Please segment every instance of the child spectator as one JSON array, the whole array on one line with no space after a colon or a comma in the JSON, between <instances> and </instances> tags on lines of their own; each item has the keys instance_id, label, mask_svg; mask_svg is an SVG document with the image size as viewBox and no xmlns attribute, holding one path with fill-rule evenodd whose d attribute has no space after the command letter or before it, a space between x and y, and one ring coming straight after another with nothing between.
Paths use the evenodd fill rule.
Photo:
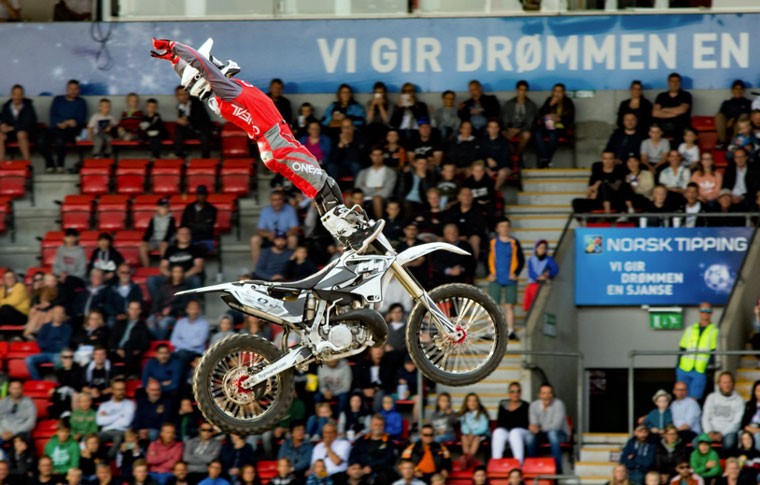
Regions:
<instances>
[{"instance_id":1,"label":"child spectator","mask_svg":"<svg viewBox=\"0 0 760 485\"><path fill-rule=\"evenodd\" d=\"M84 447L80 450L79 466L86 483L92 483L96 478L96 468L99 463L108 463L106 450L101 445L99 437L95 433L87 436L84 442Z\"/></svg>"},{"instance_id":2,"label":"child spectator","mask_svg":"<svg viewBox=\"0 0 760 485\"><path fill-rule=\"evenodd\" d=\"M311 123L319 123L319 120L315 117L314 108L312 104L308 102L305 102L300 105L297 117L293 125L293 132L296 138L303 143L302 138L308 134ZM318 158L322 163L326 158Z\"/></svg>"},{"instance_id":3,"label":"child spectator","mask_svg":"<svg viewBox=\"0 0 760 485\"><path fill-rule=\"evenodd\" d=\"M470 393L465 396L460 413L460 424L462 448L462 455L459 460L463 463L463 468L467 468L477 454L481 441L490 435L489 418L488 412L484 405L482 404L478 395L474 393Z\"/></svg>"},{"instance_id":4,"label":"child spectator","mask_svg":"<svg viewBox=\"0 0 760 485\"><path fill-rule=\"evenodd\" d=\"M27 323L27 316L30 312L31 298L24 283L18 280L16 273L11 270L6 270L3 276L3 284L0 288L0 321L4 325L23 325Z\"/></svg>"},{"instance_id":5,"label":"child spectator","mask_svg":"<svg viewBox=\"0 0 760 485\"><path fill-rule=\"evenodd\" d=\"M139 128L144 116L143 112L139 108L139 96L133 92L127 95L126 100L126 110L122 112L120 120L117 129L117 133L120 140L131 141L139 139Z\"/></svg>"},{"instance_id":6,"label":"child spectator","mask_svg":"<svg viewBox=\"0 0 760 485\"><path fill-rule=\"evenodd\" d=\"M95 268L103 271L106 280L111 280L117 269L124 261L122 254L113 247L113 235L103 232L98 235L97 246L93 251L91 255L88 267L88 272Z\"/></svg>"},{"instance_id":7,"label":"child spectator","mask_svg":"<svg viewBox=\"0 0 760 485\"><path fill-rule=\"evenodd\" d=\"M664 185L669 191L671 196L675 197L675 200L682 200L682 195L691 179L691 170L683 164L680 153L676 150L669 150L667 157L668 165L660 173L658 179L659 184Z\"/></svg>"},{"instance_id":8,"label":"child spectator","mask_svg":"<svg viewBox=\"0 0 760 485\"><path fill-rule=\"evenodd\" d=\"M614 467L613 470L611 479L604 484L606 485L631 485L631 482L629 478L628 471L625 465L619 464Z\"/></svg>"},{"instance_id":9,"label":"child spectator","mask_svg":"<svg viewBox=\"0 0 760 485\"><path fill-rule=\"evenodd\" d=\"M397 440L401 439L403 431L403 420L401 415L395 408L395 403L393 397L389 395L385 395L382 400L382 409L378 412L385 418L385 431L392 439Z\"/></svg>"},{"instance_id":10,"label":"child spectator","mask_svg":"<svg viewBox=\"0 0 760 485\"><path fill-rule=\"evenodd\" d=\"M333 481L327 474L327 469L325 465L324 460L318 458L312 465L311 469L311 473L306 481L306 485L333 485Z\"/></svg>"},{"instance_id":11,"label":"child spectator","mask_svg":"<svg viewBox=\"0 0 760 485\"><path fill-rule=\"evenodd\" d=\"M652 399L652 400L656 406L645 418L643 423L651 433L658 435L662 434L667 426L673 423L672 415L669 408L671 397L667 391L660 389L655 394Z\"/></svg>"},{"instance_id":12,"label":"child spectator","mask_svg":"<svg viewBox=\"0 0 760 485\"><path fill-rule=\"evenodd\" d=\"M447 162L442 165L441 169L440 180L436 186L439 191L441 208L445 210L451 208L457 201L457 197L459 190L459 185L456 179L456 165L451 162Z\"/></svg>"},{"instance_id":13,"label":"child spectator","mask_svg":"<svg viewBox=\"0 0 760 485\"><path fill-rule=\"evenodd\" d=\"M645 168L652 170L656 170L665 164L665 160L667 155L670 150L670 141L662 138L663 133L661 128L658 125L654 124L649 127L649 138L643 141L640 148L641 161Z\"/></svg>"},{"instance_id":14,"label":"child spectator","mask_svg":"<svg viewBox=\"0 0 760 485\"><path fill-rule=\"evenodd\" d=\"M20 484L27 483L32 480L35 462L35 456L34 451L23 437L19 435L15 435L12 439L12 447L7 455L10 468L10 479Z\"/></svg>"},{"instance_id":15,"label":"child spectator","mask_svg":"<svg viewBox=\"0 0 760 485\"><path fill-rule=\"evenodd\" d=\"M751 123L749 120L741 120L737 122L737 133L733 138L727 149L726 158L730 161L734 159L734 152L740 148L745 150L750 159L752 159L757 148L760 143L752 130Z\"/></svg>"},{"instance_id":16,"label":"child spectator","mask_svg":"<svg viewBox=\"0 0 760 485\"><path fill-rule=\"evenodd\" d=\"M352 394L349 399L348 409L339 414L338 427L339 436L344 437L352 442L359 436L369 429L371 414L360 394Z\"/></svg>"},{"instance_id":17,"label":"child spectator","mask_svg":"<svg viewBox=\"0 0 760 485\"><path fill-rule=\"evenodd\" d=\"M519 275L523 268L525 261L521 246L518 240L510 235L511 221L506 217L499 220L496 225L497 237L491 240L488 259L489 265L489 293L496 302L502 304L505 311L510 340L518 340L514 326L514 306L517 301L517 284Z\"/></svg>"},{"instance_id":18,"label":"child spectator","mask_svg":"<svg viewBox=\"0 0 760 485\"><path fill-rule=\"evenodd\" d=\"M277 475L270 480L270 485L297 485L298 481L293 471L292 464L288 458L281 458L277 460ZM247 466L253 468L252 464ZM242 483L237 485L243 485Z\"/></svg>"},{"instance_id":19,"label":"child spectator","mask_svg":"<svg viewBox=\"0 0 760 485\"><path fill-rule=\"evenodd\" d=\"M154 98L149 98L146 103L146 110L141 122L139 124L139 135L143 142L147 143L150 149L152 159L160 158L160 154L162 141L166 138L166 130L161 116L158 112L158 101Z\"/></svg>"},{"instance_id":20,"label":"child spectator","mask_svg":"<svg viewBox=\"0 0 760 485\"><path fill-rule=\"evenodd\" d=\"M332 410L330 404L325 402L323 402L316 405L316 411L314 415L309 416L306 425L306 434L313 443L321 440L323 426L332 419Z\"/></svg>"},{"instance_id":21,"label":"child spectator","mask_svg":"<svg viewBox=\"0 0 760 485\"><path fill-rule=\"evenodd\" d=\"M98 426L96 420L97 416L95 411L92 407L92 398L89 393L84 392L77 394L77 407L70 412L69 421L71 428L71 432L74 438L77 442L81 441L85 436L98 432Z\"/></svg>"},{"instance_id":22,"label":"child spectator","mask_svg":"<svg viewBox=\"0 0 760 485\"><path fill-rule=\"evenodd\" d=\"M644 477L647 472L653 469L655 457L655 447L649 440L649 429L643 424L638 424L634 432L634 436L628 440L621 453L620 458L620 463L626 467L631 481L634 484L640 485L644 483Z\"/></svg>"},{"instance_id":23,"label":"child spectator","mask_svg":"<svg viewBox=\"0 0 760 485\"><path fill-rule=\"evenodd\" d=\"M71 431L67 425L63 422L59 422L56 429L56 435L51 438L46 445L43 453L53 459L53 472L57 474L65 474L71 468L79 468L80 452L79 446L71 437Z\"/></svg>"},{"instance_id":24,"label":"child spectator","mask_svg":"<svg viewBox=\"0 0 760 485\"><path fill-rule=\"evenodd\" d=\"M722 472L719 454L711 447L711 440L707 433L702 433L696 439L696 447L692 452L689 459L691 467L695 473L704 479L709 483L714 483L714 480L721 476Z\"/></svg>"},{"instance_id":25,"label":"child spectator","mask_svg":"<svg viewBox=\"0 0 760 485\"><path fill-rule=\"evenodd\" d=\"M483 465L479 465L474 468L473 473L473 482L472 480L473 485L489 485L489 481L487 477L487 468Z\"/></svg>"},{"instance_id":26,"label":"child spectator","mask_svg":"<svg viewBox=\"0 0 760 485\"><path fill-rule=\"evenodd\" d=\"M442 106L435 111L433 120L435 127L439 130L444 141L448 141L458 132L461 121L458 115L458 111L455 105L456 95L454 91L448 90L443 92L441 96L442 100Z\"/></svg>"},{"instance_id":27,"label":"child spectator","mask_svg":"<svg viewBox=\"0 0 760 485\"><path fill-rule=\"evenodd\" d=\"M99 158L104 157L106 158L111 156L111 145L117 124L116 120L111 113L111 103L109 99L104 98L99 101L98 108L98 113L93 114L89 121L87 126L89 137L93 144L93 158Z\"/></svg>"},{"instance_id":28,"label":"child spectator","mask_svg":"<svg viewBox=\"0 0 760 485\"><path fill-rule=\"evenodd\" d=\"M145 231L140 246L140 256L141 262L144 267L150 267L150 262L149 256L150 252L158 250L161 258L173 240L176 233L176 221L169 211L169 198L162 198L158 200L156 208L156 214L151 218Z\"/></svg>"},{"instance_id":29,"label":"child spectator","mask_svg":"<svg viewBox=\"0 0 760 485\"><path fill-rule=\"evenodd\" d=\"M210 347L227 337L236 334L235 333L232 317L228 315L224 315L220 317L218 327L218 331L212 335L210 339L209 346Z\"/></svg>"},{"instance_id":30,"label":"child spectator","mask_svg":"<svg viewBox=\"0 0 760 485\"><path fill-rule=\"evenodd\" d=\"M548 283L556 277L559 271L557 264L553 257L548 254L548 241L541 239L535 243L534 254L529 258L527 263L528 275L528 284L525 289L523 305L524 312L528 312L532 306L533 301L539 289L540 285Z\"/></svg>"},{"instance_id":31,"label":"child spectator","mask_svg":"<svg viewBox=\"0 0 760 485\"><path fill-rule=\"evenodd\" d=\"M691 181L697 184L699 188L698 193L699 202L712 203L718 198L720 190L722 186L723 174L715 170L714 159L711 152L705 152L701 154L700 159L691 175Z\"/></svg>"},{"instance_id":32,"label":"child spectator","mask_svg":"<svg viewBox=\"0 0 760 485\"><path fill-rule=\"evenodd\" d=\"M53 273L57 275L63 286L63 291L60 299L66 301L70 301L73 297L75 289L84 287L84 280L86 272L87 260L83 249L79 244L79 231L72 228L66 228L64 235L63 245L57 249L55 259L53 265Z\"/></svg>"},{"instance_id":33,"label":"child spectator","mask_svg":"<svg viewBox=\"0 0 760 485\"><path fill-rule=\"evenodd\" d=\"M434 440L439 443L451 442L456 441L456 435L455 426L458 420L457 414L453 410L451 406L451 398L448 392L443 392L438 394L434 411L430 418L430 422L434 430L435 434Z\"/></svg>"},{"instance_id":34,"label":"child spectator","mask_svg":"<svg viewBox=\"0 0 760 485\"><path fill-rule=\"evenodd\" d=\"M678 151L682 158L682 162L690 168L692 168L700 159L700 151L699 147L696 143L698 137L695 131L689 128L684 130L683 137L683 142L678 147Z\"/></svg>"},{"instance_id":35,"label":"child spectator","mask_svg":"<svg viewBox=\"0 0 760 485\"><path fill-rule=\"evenodd\" d=\"M289 281L297 281L313 275L317 270L316 266L308 257L308 249L304 246L298 246L293 253L293 254L287 264L285 272L285 279Z\"/></svg>"}]
</instances>

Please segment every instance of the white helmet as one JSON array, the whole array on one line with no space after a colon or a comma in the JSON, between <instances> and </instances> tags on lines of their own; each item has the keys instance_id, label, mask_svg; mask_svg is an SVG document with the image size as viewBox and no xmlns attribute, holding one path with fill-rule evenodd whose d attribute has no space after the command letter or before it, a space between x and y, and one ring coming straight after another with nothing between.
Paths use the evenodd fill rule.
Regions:
<instances>
[{"instance_id":1,"label":"white helmet","mask_svg":"<svg viewBox=\"0 0 760 485\"><path fill-rule=\"evenodd\" d=\"M212 89L208 82L200 73L197 69L187 65L183 71L181 80L181 84L191 96L195 96L202 100L210 98L212 94ZM227 77L231 77L239 73L240 69L236 62L229 60L225 62L220 61L211 55L211 50L214 40L210 38L198 49L198 53L208 59Z\"/></svg>"}]
</instances>

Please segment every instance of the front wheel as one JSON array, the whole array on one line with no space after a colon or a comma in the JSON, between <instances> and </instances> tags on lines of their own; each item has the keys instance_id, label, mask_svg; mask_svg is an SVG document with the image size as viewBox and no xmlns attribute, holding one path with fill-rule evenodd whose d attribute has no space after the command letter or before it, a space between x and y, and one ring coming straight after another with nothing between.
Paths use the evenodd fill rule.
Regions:
<instances>
[{"instance_id":1,"label":"front wheel","mask_svg":"<svg viewBox=\"0 0 760 485\"><path fill-rule=\"evenodd\" d=\"M458 331L462 331L464 335L458 341L439 331L432 314L420 302L414 307L407 323L406 338L407 348L414 363L425 376L437 383L449 386L460 386L471 385L484 379L492 373L501 362L506 351L508 335L505 317L496 302L480 289L466 284L448 284L436 288L429 292L430 297Z\"/></svg>"},{"instance_id":2,"label":"front wheel","mask_svg":"<svg viewBox=\"0 0 760 485\"><path fill-rule=\"evenodd\" d=\"M245 435L258 434L271 429L284 418L288 411L293 398L293 369L286 370L250 389L246 389L241 385L247 378L284 355L272 343L265 339L252 335L232 335L218 342L204 353L195 371L193 387L198 406L205 418L226 433Z\"/></svg>"}]
</instances>

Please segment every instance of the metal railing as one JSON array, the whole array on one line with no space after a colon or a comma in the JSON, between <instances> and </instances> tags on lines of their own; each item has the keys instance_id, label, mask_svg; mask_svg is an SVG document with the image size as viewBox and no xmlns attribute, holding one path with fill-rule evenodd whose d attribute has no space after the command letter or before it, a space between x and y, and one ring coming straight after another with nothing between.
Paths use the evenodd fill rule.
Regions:
<instances>
[{"instance_id":1,"label":"metal railing","mask_svg":"<svg viewBox=\"0 0 760 485\"><path fill-rule=\"evenodd\" d=\"M676 219L680 221L684 219L694 218L698 219L729 218L743 217L745 221L745 227L754 227L752 218L760 218L760 213L745 211L739 212L722 213L710 212L694 214L687 214L683 212L651 213L652 212L628 213L613 213L609 214L599 213L573 213L571 217L578 219L585 224L591 219L612 219L614 224L650 218L657 219L664 219L665 225L660 227L684 227L682 222L675 224L669 219ZM644 228L647 226L640 226L639 227Z\"/></svg>"},{"instance_id":2,"label":"metal railing","mask_svg":"<svg viewBox=\"0 0 760 485\"><path fill-rule=\"evenodd\" d=\"M581 478L576 475L562 474L554 475L538 475L533 478L533 485L538 485L540 480L552 480L563 481L569 483L581 483Z\"/></svg>"}]
</instances>

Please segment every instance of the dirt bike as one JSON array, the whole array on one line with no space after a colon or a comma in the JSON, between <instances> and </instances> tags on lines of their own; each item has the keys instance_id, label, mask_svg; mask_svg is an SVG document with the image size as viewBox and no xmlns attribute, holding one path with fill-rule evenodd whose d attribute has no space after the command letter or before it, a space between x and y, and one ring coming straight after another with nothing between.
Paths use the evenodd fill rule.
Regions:
<instances>
[{"instance_id":1,"label":"dirt bike","mask_svg":"<svg viewBox=\"0 0 760 485\"><path fill-rule=\"evenodd\" d=\"M394 276L415 302L406 324L406 344L411 358L422 374L435 382L450 386L469 386L486 378L501 362L507 347L507 326L501 309L485 292L469 284L445 284L427 293L403 265L439 249L468 256L466 251L447 243L431 243L418 245L397 254L382 233L364 255L348 250L317 273L303 280L292 282L241 281L219 284L182 292L177 294L221 292L223 301L231 308L281 326L283 330L279 348L269 340L255 335L232 335L216 343L204 353L195 370L193 387L198 406L205 418L225 432L246 435L261 433L273 428L287 413L294 396L294 368L305 371L311 363L321 363L358 354L371 346L381 348L385 343L389 328L382 316L371 308L381 302L385 290ZM290 334L297 334L299 343L288 348Z\"/></svg>"}]
</instances>

